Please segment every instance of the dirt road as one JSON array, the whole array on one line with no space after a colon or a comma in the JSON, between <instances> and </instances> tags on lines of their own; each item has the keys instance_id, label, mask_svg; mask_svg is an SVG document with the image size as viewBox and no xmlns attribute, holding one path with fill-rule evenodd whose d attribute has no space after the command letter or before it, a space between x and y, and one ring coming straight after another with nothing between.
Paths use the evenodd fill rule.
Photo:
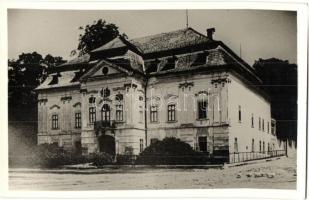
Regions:
<instances>
[{"instance_id":1,"label":"dirt road","mask_svg":"<svg viewBox=\"0 0 309 200\"><path fill-rule=\"evenodd\" d=\"M142 189L189 189L193 188L197 189L218 188L261 188L284 189L296 189L296 159L283 157L282 158L270 161L260 161L254 164L233 167L229 167L222 169L137 169L123 170L107 169L106 171L98 173L95 170L83 171L83 174L76 172L65 171L61 170L47 171L41 170L36 172L31 170L27 171L23 170L11 169L9 175L9 186L10 190L85 190Z\"/></svg>"}]
</instances>

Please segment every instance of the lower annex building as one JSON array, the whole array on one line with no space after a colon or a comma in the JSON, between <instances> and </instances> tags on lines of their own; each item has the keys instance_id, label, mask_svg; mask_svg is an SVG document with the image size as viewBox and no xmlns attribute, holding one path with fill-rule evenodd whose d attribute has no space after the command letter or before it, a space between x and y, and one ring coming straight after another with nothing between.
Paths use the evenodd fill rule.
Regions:
<instances>
[{"instance_id":1,"label":"lower annex building","mask_svg":"<svg viewBox=\"0 0 309 200\"><path fill-rule=\"evenodd\" d=\"M212 155L227 155L234 152L264 152L279 149L276 134L275 120L271 118L271 106L268 97L259 87L261 81L257 76L254 69L238 56L222 42L213 39L214 29L207 29L207 36L200 33L191 28L128 40L122 37L118 37L108 43L89 53L54 68L43 83L35 89L38 94L38 144L47 143L55 143L67 150L82 152L86 154L94 152L106 152L113 155L122 154L138 154L146 147L156 140L161 140L165 137L176 137L188 143L196 150L206 152Z\"/></svg>"}]
</instances>

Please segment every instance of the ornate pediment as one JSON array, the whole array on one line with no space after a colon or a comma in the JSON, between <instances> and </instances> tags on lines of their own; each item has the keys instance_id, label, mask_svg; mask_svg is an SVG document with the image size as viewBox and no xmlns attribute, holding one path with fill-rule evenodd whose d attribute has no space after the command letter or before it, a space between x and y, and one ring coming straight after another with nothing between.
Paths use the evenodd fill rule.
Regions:
<instances>
[{"instance_id":1,"label":"ornate pediment","mask_svg":"<svg viewBox=\"0 0 309 200\"><path fill-rule=\"evenodd\" d=\"M168 94L164 96L164 98L165 100L170 99L170 100L175 99L179 98L178 97L178 95L170 94Z\"/></svg>"},{"instance_id":2,"label":"ornate pediment","mask_svg":"<svg viewBox=\"0 0 309 200\"><path fill-rule=\"evenodd\" d=\"M59 106L55 104L49 108L51 109L49 110L55 109L53 108L60 109L60 106Z\"/></svg>"},{"instance_id":3,"label":"ornate pediment","mask_svg":"<svg viewBox=\"0 0 309 200\"><path fill-rule=\"evenodd\" d=\"M73 107L81 106L81 104L82 103L78 102L74 104Z\"/></svg>"},{"instance_id":4,"label":"ornate pediment","mask_svg":"<svg viewBox=\"0 0 309 200\"><path fill-rule=\"evenodd\" d=\"M131 75L133 73L118 65L106 60L102 60L99 62L91 69L85 74L81 77L81 80L85 81L90 78L91 79L103 78L114 77L119 74L119 75L123 74L127 75Z\"/></svg>"}]
</instances>

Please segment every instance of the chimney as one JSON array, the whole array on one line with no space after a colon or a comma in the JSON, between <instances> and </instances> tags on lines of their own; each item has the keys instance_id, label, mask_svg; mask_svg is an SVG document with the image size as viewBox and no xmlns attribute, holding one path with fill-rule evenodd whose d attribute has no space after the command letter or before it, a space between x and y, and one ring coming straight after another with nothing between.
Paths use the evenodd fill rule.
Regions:
<instances>
[{"instance_id":1,"label":"chimney","mask_svg":"<svg viewBox=\"0 0 309 200\"><path fill-rule=\"evenodd\" d=\"M207 37L212 40L213 40L213 33L215 32L215 28L210 28L206 30L207 32Z\"/></svg>"}]
</instances>

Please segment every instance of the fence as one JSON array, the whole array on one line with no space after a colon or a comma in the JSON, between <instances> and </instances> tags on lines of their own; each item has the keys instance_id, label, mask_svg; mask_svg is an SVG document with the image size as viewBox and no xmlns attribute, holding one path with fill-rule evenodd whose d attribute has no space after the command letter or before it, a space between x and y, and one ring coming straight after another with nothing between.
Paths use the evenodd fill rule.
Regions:
<instances>
[{"instance_id":1,"label":"fence","mask_svg":"<svg viewBox=\"0 0 309 200\"><path fill-rule=\"evenodd\" d=\"M272 150L274 151L256 152L238 152L230 153L229 158L230 163L237 163L246 161L262 159L275 157L284 156L286 155L286 150Z\"/></svg>"}]
</instances>

